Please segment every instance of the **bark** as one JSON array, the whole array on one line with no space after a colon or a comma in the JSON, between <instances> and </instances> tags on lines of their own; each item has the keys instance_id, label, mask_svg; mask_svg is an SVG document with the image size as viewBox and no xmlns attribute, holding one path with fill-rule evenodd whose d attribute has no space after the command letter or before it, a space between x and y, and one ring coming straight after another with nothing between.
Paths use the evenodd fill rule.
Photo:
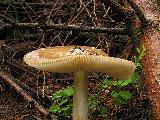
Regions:
<instances>
[{"instance_id":1,"label":"bark","mask_svg":"<svg viewBox=\"0 0 160 120\"><path fill-rule=\"evenodd\" d=\"M154 120L160 120L160 81L160 48L159 50L160 42L160 32L158 28L159 14L154 5L153 6L153 2L151 3L146 3L150 1L138 0L134 0L134 1L139 7L143 12L144 15L149 22L150 20L150 26L149 26L142 32L144 33L140 39L142 44L144 45L146 49L146 53L144 58L143 58L142 62L144 73L145 80L147 88L147 91L149 95L149 97L151 101L152 106L154 115Z\"/></svg>"},{"instance_id":2,"label":"bark","mask_svg":"<svg viewBox=\"0 0 160 120\"><path fill-rule=\"evenodd\" d=\"M142 38L141 37L142 42L147 50L146 54L142 61L144 73L145 78L148 91L149 96L152 103L155 119L160 120L160 87L160 52L159 48L160 44L159 39L158 41L160 35L158 31L154 29L150 30L149 29L145 30L145 33Z\"/></svg>"}]
</instances>

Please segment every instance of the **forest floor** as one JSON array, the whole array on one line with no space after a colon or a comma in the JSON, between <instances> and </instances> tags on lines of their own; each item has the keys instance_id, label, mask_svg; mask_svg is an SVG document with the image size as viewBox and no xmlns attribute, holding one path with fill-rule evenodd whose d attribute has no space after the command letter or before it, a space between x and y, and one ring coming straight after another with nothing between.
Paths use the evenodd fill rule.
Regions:
<instances>
[{"instance_id":1,"label":"forest floor","mask_svg":"<svg viewBox=\"0 0 160 120\"><path fill-rule=\"evenodd\" d=\"M109 95L108 97L108 93L98 87L97 86L105 79L105 75L98 73L94 73L89 76L89 93L94 94L99 93L101 97L97 100L100 102L100 106L104 106L107 110L107 113L104 113L104 116L102 116L94 117L96 112L96 110L95 109L94 114L90 114L90 118L94 120L154 120L153 118L151 102L148 95L144 80L142 73L138 73L141 75L141 77L138 81L135 86L129 86L122 88L118 88L114 87L110 89L106 89L110 91L114 89L127 90L133 93L133 97L123 105L119 107L115 106L115 101ZM44 87L44 77L42 72L38 77L37 73L38 74L36 70L26 67L26 65L22 62L23 60L23 56L25 54L19 55L18 55L18 59L7 59L6 63L1 66L3 70L10 74L13 78L19 79L22 83L22 84L26 84L35 91L38 91L37 95L41 94L43 93L42 88L45 87L45 91L44 91L46 96L50 96L56 91L64 87L73 85L73 80L72 75L64 74L56 74L46 73L45 78L46 76L46 82ZM9 85L4 82L0 77L0 120L46 120L48 119L39 112L35 108L32 104L27 101ZM124 44L122 43L117 44L113 44L119 46L115 49L119 49L124 48ZM1 47L0 48L0 59L3 59L4 53L1 53ZM116 51L113 46L111 53L114 57L114 52L117 52ZM20 67L18 67L17 62L24 67L25 67L25 70ZM19 53L19 51L14 55L21 54L21 51ZM47 109L49 108L47 104L44 108ZM94 43L95 46L98 43ZM11 54L9 51L7 54ZM159 41L156 43L159 44ZM14 43L13 45L13 49L14 47ZM108 51L107 49L104 51ZM12 56L8 57L12 58ZM48 104L47 102L44 103ZM68 119L65 120L69 120L69 117ZM21 46L18 47L21 48ZM123 36L118 36L121 37ZM0 45L1 46L1 42Z\"/></svg>"}]
</instances>

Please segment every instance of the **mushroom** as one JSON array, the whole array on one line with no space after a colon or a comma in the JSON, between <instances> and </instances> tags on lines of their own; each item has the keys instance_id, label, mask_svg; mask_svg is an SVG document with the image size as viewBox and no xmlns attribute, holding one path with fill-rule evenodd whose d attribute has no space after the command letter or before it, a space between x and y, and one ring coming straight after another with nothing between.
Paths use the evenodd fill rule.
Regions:
<instances>
[{"instance_id":1,"label":"mushroom","mask_svg":"<svg viewBox=\"0 0 160 120\"><path fill-rule=\"evenodd\" d=\"M39 70L43 70L51 72L67 73L72 72L74 73L74 85L73 106L73 120L88 120L88 101L87 103L88 97L88 80L87 76L88 72L101 72L113 77L117 79L129 79L131 75L134 71L135 69L135 65L133 62L126 60L118 58L110 57L104 52L100 49L96 49L95 47L79 46L55 46L57 47L53 47L43 48L39 49L26 54L24 57L24 61L29 65Z\"/></svg>"}]
</instances>

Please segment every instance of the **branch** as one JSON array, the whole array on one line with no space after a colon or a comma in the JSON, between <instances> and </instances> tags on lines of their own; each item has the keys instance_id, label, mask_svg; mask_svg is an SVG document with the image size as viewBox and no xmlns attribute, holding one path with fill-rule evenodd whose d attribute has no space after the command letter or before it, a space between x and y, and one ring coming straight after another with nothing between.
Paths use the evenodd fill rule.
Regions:
<instances>
[{"instance_id":1,"label":"branch","mask_svg":"<svg viewBox=\"0 0 160 120\"><path fill-rule=\"evenodd\" d=\"M45 8L50 8L52 6L53 2L49 2L51 3L28 3L28 5L32 7ZM6 2L0 1L0 5L1 7L5 7L9 6L9 5L11 2ZM13 6L20 7L22 6L20 2L12 2L12 3Z\"/></svg>"},{"instance_id":2,"label":"branch","mask_svg":"<svg viewBox=\"0 0 160 120\"><path fill-rule=\"evenodd\" d=\"M36 23L16 23L16 25L12 25L8 24L1 25L1 26L0 30L6 28L10 28L14 27L21 28L35 28L39 27L43 29L51 29L67 31L75 31L88 32L103 33L121 34L127 34L125 28L106 28L96 27L80 26L72 25L56 24L47 24L49 25L45 24L47 25Z\"/></svg>"},{"instance_id":3,"label":"branch","mask_svg":"<svg viewBox=\"0 0 160 120\"><path fill-rule=\"evenodd\" d=\"M132 43L133 42L137 41L136 28L135 30L134 23L134 19L135 15L133 11L124 7L119 4L117 0L102 0L104 3L109 4L112 8L125 17L125 21L126 29L127 33L131 39Z\"/></svg>"},{"instance_id":4,"label":"branch","mask_svg":"<svg viewBox=\"0 0 160 120\"><path fill-rule=\"evenodd\" d=\"M137 15L141 22L142 27L146 27L148 24L148 22L143 13L140 9L138 5L137 5L131 0L127 0L127 1L133 9L134 10L136 15Z\"/></svg>"},{"instance_id":5,"label":"branch","mask_svg":"<svg viewBox=\"0 0 160 120\"><path fill-rule=\"evenodd\" d=\"M110 6L118 12L125 17L126 32L127 31L128 32L128 36L131 38L131 42L133 42L133 43L137 41L138 39L137 40L136 30L134 26L134 21L135 15L133 11L134 10L131 10L122 6L123 5L119 4L117 0L106 0L106 2L110 4Z\"/></svg>"},{"instance_id":6,"label":"branch","mask_svg":"<svg viewBox=\"0 0 160 120\"><path fill-rule=\"evenodd\" d=\"M108 4L113 8L115 9L113 10L115 10L121 14L125 16L126 16L132 11L120 5L117 1L118 0L101 0L102 2Z\"/></svg>"},{"instance_id":7,"label":"branch","mask_svg":"<svg viewBox=\"0 0 160 120\"><path fill-rule=\"evenodd\" d=\"M42 95L42 94L40 91L38 95L37 92L37 91L30 87L26 84L23 82L22 82L18 79L12 78L12 81L19 85L23 90L27 91L29 95L30 95L36 100L40 102L43 106L48 107L52 104L51 103L49 99L45 94L43 98ZM14 62L8 61L6 61L6 64L10 65L10 66L15 68L13 69L17 69L23 71L24 71L31 74L31 72L29 72L25 69L23 68L25 67L20 68L22 67ZM34 72L32 75L36 76L35 75Z\"/></svg>"},{"instance_id":8,"label":"branch","mask_svg":"<svg viewBox=\"0 0 160 120\"><path fill-rule=\"evenodd\" d=\"M7 83L17 91L20 95L24 97L24 99L31 103L33 103L35 107L39 112L48 117L50 116L49 112L41 105L33 98L29 95L25 92L27 91L25 91L16 83L14 81L12 77L6 73L2 71L0 71L0 78L3 78L1 79Z\"/></svg>"}]
</instances>

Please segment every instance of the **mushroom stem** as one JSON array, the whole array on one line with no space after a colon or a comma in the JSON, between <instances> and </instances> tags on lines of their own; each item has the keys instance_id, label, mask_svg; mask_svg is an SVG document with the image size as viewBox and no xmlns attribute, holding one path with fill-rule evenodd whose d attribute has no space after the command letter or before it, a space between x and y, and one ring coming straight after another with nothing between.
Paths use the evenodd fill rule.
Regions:
<instances>
[{"instance_id":1,"label":"mushroom stem","mask_svg":"<svg viewBox=\"0 0 160 120\"><path fill-rule=\"evenodd\" d=\"M87 74L88 76L87 72L81 71L74 73L74 88L73 103L73 120L88 120L88 81Z\"/></svg>"}]
</instances>

